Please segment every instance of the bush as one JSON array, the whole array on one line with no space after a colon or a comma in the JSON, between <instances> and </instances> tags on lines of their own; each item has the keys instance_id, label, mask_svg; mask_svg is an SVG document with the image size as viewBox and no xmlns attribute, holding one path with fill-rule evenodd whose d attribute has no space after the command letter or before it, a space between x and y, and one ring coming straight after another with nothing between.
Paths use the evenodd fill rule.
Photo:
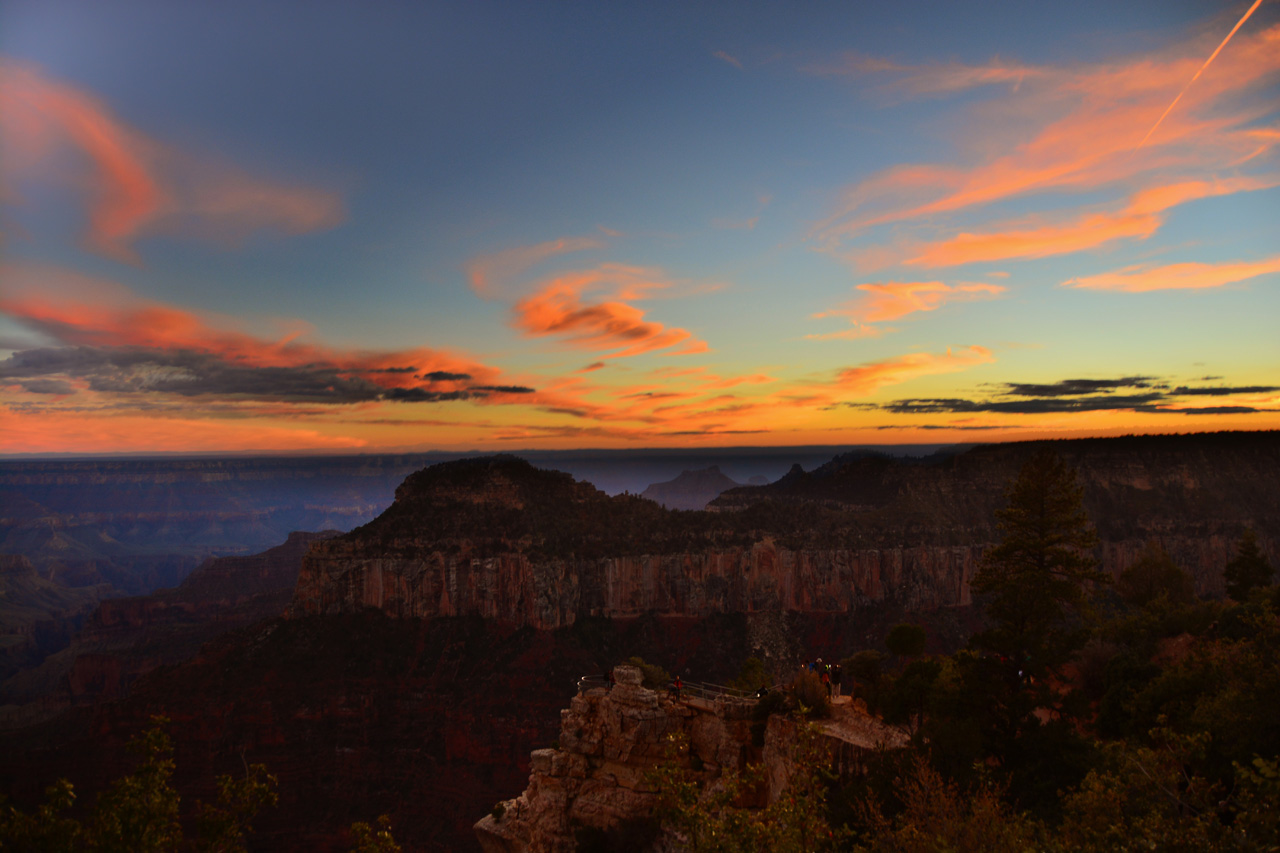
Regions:
<instances>
[{"instance_id":1,"label":"bush","mask_svg":"<svg viewBox=\"0 0 1280 853\"><path fill-rule=\"evenodd\" d=\"M641 670L643 681L643 687L656 690L664 689L672 680L671 675L659 665L646 663L641 657L633 656L626 662Z\"/></svg>"},{"instance_id":2,"label":"bush","mask_svg":"<svg viewBox=\"0 0 1280 853\"><path fill-rule=\"evenodd\" d=\"M755 692L760 688L769 685L771 680L763 662L759 658L752 656L745 661L738 676L731 682L731 686L747 692Z\"/></svg>"},{"instance_id":3,"label":"bush","mask_svg":"<svg viewBox=\"0 0 1280 853\"><path fill-rule=\"evenodd\" d=\"M826 685L824 685L816 674L809 672L803 672L798 675L789 688L790 693L803 711L813 718L827 718L831 716L832 708Z\"/></svg>"}]
</instances>

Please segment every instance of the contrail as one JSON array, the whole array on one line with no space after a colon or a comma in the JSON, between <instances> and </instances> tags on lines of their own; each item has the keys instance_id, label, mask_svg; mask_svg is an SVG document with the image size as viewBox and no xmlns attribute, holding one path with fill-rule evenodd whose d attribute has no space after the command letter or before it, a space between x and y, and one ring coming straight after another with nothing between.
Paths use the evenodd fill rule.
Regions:
<instances>
[{"instance_id":1,"label":"contrail","mask_svg":"<svg viewBox=\"0 0 1280 853\"><path fill-rule=\"evenodd\" d=\"M1134 151L1135 152L1142 148L1149 138L1174 108L1181 98L1202 74L1241 27L1261 4L1264 0L1255 0L1254 3L1195 74L1143 138Z\"/></svg>"}]
</instances>

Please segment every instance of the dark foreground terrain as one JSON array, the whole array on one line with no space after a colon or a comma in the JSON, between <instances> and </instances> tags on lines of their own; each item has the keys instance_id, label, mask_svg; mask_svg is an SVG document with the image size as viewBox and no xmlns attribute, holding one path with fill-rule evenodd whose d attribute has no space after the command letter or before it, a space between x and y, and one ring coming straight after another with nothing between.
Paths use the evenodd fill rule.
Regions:
<instances>
[{"instance_id":1,"label":"dark foreground terrain","mask_svg":"<svg viewBox=\"0 0 1280 853\"><path fill-rule=\"evenodd\" d=\"M495 803L524 789L530 749L549 744L578 678L637 654L689 679L728 680L752 654L779 676L813 655L834 659L881 645L889 627L906 619L926 626L930 653L954 652L983 622L966 589L975 564L1000 535L993 516L1022 462L1043 445L998 445L918 462L854 455L807 474L799 469L768 488L728 492L715 502L717 512L679 513L632 496L611 497L508 457L453 463L414 474L398 489L396 504L374 522L310 547L287 618L271 617L207 642L193 658L142 673L123 696L68 709L61 716L0 735L0 783L17 802L29 804L59 775L90 793L130 766L122 744L156 713L170 717L183 801L210 797L213 775L261 761L280 778L281 805L259 818L255 850L346 849L349 823L388 813L406 849L475 850L471 824ZM1200 595L1221 596L1222 572L1244 530L1252 528L1273 564L1280 535L1280 434L1254 433L1048 443L1078 471L1086 508L1101 538L1096 555L1108 572L1118 575L1154 540L1191 574ZM786 597L802 589L830 590L821 596ZM732 582L744 568L757 586Z\"/></svg>"}]
</instances>

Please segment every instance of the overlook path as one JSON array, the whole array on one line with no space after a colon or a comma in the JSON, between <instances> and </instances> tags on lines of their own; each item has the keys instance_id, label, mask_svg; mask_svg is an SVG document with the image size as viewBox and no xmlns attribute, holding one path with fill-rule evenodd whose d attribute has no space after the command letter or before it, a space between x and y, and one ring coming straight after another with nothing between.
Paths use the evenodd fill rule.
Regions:
<instances>
[{"instance_id":1,"label":"overlook path","mask_svg":"<svg viewBox=\"0 0 1280 853\"><path fill-rule=\"evenodd\" d=\"M816 721L817 728L826 736L843 741L860 749L897 748L905 747L910 741L906 733L867 713L863 705L848 696L833 697L832 718ZM727 705L751 706L759 700L754 693L723 685L698 682L683 682L678 701L683 705L705 713L715 713ZM606 676L583 676L579 682L579 690L610 687ZM666 692L667 698L675 698L674 688L669 686ZM770 687L770 692L786 689L781 684Z\"/></svg>"}]
</instances>

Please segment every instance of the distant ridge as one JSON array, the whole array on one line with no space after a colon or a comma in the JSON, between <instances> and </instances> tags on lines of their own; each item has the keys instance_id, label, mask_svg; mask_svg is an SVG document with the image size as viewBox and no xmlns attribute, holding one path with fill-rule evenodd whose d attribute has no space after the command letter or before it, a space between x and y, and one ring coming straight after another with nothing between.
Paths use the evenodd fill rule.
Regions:
<instances>
[{"instance_id":1,"label":"distant ridge","mask_svg":"<svg viewBox=\"0 0 1280 853\"><path fill-rule=\"evenodd\" d=\"M641 494L642 497L652 500L669 509L692 510L701 510L724 491L744 486L721 473L718 466L713 465L705 469L695 470L686 470L673 480L649 485Z\"/></svg>"}]
</instances>

